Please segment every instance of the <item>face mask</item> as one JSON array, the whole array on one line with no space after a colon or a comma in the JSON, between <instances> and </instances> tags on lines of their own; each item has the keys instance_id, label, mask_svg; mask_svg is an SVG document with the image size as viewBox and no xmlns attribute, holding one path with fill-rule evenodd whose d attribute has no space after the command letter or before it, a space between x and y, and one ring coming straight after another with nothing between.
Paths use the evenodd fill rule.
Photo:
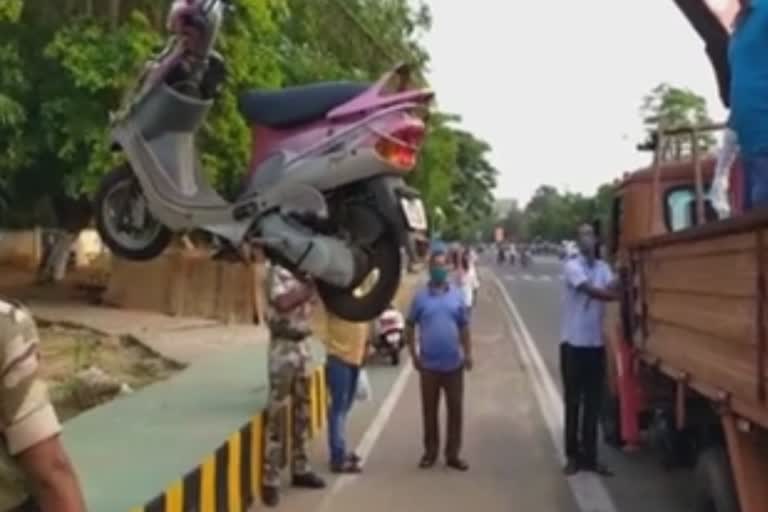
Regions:
<instances>
[{"instance_id":1,"label":"face mask","mask_svg":"<svg viewBox=\"0 0 768 512\"><path fill-rule=\"evenodd\" d=\"M430 278L432 283L440 285L446 282L447 276L447 269L440 267L434 267L430 269Z\"/></svg>"}]
</instances>

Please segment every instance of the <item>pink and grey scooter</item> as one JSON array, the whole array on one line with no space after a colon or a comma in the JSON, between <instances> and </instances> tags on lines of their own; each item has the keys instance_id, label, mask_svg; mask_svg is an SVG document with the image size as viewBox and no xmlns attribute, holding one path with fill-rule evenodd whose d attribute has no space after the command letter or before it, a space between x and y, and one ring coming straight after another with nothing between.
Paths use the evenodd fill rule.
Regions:
<instances>
[{"instance_id":1,"label":"pink and grey scooter","mask_svg":"<svg viewBox=\"0 0 768 512\"><path fill-rule=\"evenodd\" d=\"M404 177L414 169L425 134L425 120L433 92L409 89L409 68L401 65L374 84L345 82L316 84L275 91L246 91L239 99L240 114L253 130L253 155L238 199L227 202L208 184L194 138L217 96L225 77L225 60L212 49L223 19L235 6L233 0L175 0L167 20L171 36L164 50L150 61L119 112L112 115L111 134L115 149L124 152L127 162L105 175L95 196L97 228L106 244L118 256L134 260L147 260L158 256L168 245L174 232L203 231L226 243L234 255L247 254L250 247L261 246L270 259L300 275L315 278L319 295L329 310L351 321L370 321L387 307L400 286L402 247L415 259L427 229L426 215L419 193L405 185ZM366 294L355 293L356 288L375 269L378 277Z\"/></svg>"}]
</instances>

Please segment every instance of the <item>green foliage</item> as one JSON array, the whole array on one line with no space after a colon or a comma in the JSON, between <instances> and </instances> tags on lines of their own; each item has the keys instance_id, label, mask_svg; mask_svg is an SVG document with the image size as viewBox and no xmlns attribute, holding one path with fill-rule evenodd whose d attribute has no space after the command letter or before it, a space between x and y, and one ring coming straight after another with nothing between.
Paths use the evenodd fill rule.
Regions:
<instances>
[{"instance_id":1,"label":"green foliage","mask_svg":"<svg viewBox=\"0 0 768 512\"><path fill-rule=\"evenodd\" d=\"M556 242L566 239L572 239L579 224L586 222L600 221L604 235L608 233L612 201L614 196L614 187L608 183L600 186L593 196L563 192L550 185L540 185L525 208L521 210L515 202L504 217L497 224L503 227L508 238L514 241L529 241L537 239ZM486 239L492 239L492 230L486 233Z\"/></svg>"},{"instance_id":2,"label":"green foliage","mask_svg":"<svg viewBox=\"0 0 768 512\"><path fill-rule=\"evenodd\" d=\"M666 83L662 83L655 87L643 100L640 111L649 133L659 129L675 129L712 123L707 107L706 99L690 90L672 86ZM687 135L673 139L672 144L675 157L679 158L691 150L691 145ZM700 137L700 148L704 150L711 148L715 143L714 138L710 135Z\"/></svg>"},{"instance_id":3,"label":"green foliage","mask_svg":"<svg viewBox=\"0 0 768 512\"><path fill-rule=\"evenodd\" d=\"M0 0L0 22L13 22L18 21L22 10L23 4L22 0Z\"/></svg>"}]
</instances>

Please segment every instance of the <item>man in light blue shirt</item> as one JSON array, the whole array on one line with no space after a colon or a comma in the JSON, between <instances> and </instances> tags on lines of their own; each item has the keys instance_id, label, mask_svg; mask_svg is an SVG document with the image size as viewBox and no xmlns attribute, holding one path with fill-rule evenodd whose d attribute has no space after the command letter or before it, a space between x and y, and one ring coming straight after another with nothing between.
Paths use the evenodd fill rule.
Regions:
<instances>
[{"instance_id":1,"label":"man in light blue shirt","mask_svg":"<svg viewBox=\"0 0 768 512\"><path fill-rule=\"evenodd\" d=\"M610 472L597 461L597 425L605 374L605 357L603 327L605 302L616 299L615 279L609 266L596 256L596 238L594 230L589 224L583 224L579 229L578 235L579 255L566 260L563 266L564 278L561 327L561 369L563 380L565 408L565 447L567 462L564 471L567 476L582 470L591 471L604 476L610 476Z\"/></svg>"},{"instance_id":2,"label":"man in light blue shirt","mask_svg":"<svg viewBox=\"0 0 768 512\"><path fill-rule=\"evenodd\" d=\"M744 0L731 37L729 48L729 62L731 74L730 93L731 115L730 125L736 132L740 146L743 165L745 186L744 209L748 210L761 206L768 206L768 0Z\"/></svg>"},{"instance_id":3,"label":"man in light blue shirt","mask_svg":"<svg viewBox=\"0 0 768 512\"><path fill-rule=\"evenodd\" d=\"M463 402L464 372L471 369L472 363L468 311L461 291L449 283L447 255L443 252L433 252L430 261L430 280L427 286L418 292L412 302L406 324L405 336L413 362L420 375L424 437L424 454L420 463L421 468L430 468L436 463L439 447L439 428L438 413L441 394L445 394L447 409L447 435L445 451L446 463L448 467L462 471L468 470L468 464L460 458L463 423ZM418 340L416 334L418 328Z\"/></svg>"}]
</instances>

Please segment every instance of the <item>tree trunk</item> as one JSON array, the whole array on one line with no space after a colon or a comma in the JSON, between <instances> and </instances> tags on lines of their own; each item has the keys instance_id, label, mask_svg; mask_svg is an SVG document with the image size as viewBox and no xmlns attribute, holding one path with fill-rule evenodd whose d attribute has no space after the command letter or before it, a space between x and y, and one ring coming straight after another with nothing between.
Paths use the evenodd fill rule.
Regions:
<instances>
[{"instance_id":1,"label":"tree trunk","mask_svg":"<svg viewBox=\"0 0 768 512\"><path fill-rule=\"evenodd\" d=\"M121 6L121 0L110 0L109 11L109 15L110 25L113 30L117 29L120 20Z\"/></svg>"},{"instance_id":2,"label":"tree trunk","mask_svg":"<svg viewBox=\"0 0 768 512\"><path fill-rule=\"evenodd\" d=\"M79 233L75 233L62 231L56 234L56 239L53 245L47 254L41 268L39 277L41 281L48 282L60 282L65 278L71 250L73 243L77 240Z\"/></svg>"}]
</instances>

